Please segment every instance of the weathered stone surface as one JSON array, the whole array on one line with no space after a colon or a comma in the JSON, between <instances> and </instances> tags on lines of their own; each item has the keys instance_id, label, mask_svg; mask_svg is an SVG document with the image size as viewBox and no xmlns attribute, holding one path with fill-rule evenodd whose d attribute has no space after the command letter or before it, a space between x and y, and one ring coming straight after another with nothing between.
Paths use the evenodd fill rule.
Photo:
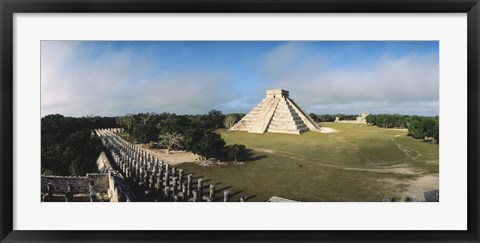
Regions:
<instances>
[{"instance_id":1,"label":"weathered stone surface","mask_svg":"<svg viewBox=\"0 0 480 243\"><path fill-rule=\"evenodd\" d=\"M228 190L224 190L224 202L229 202L230 200L230 196L231 192Z\"/></svg>"},{"instance_id":2,"label":"weathered stone surface","mask_svg":"<svg viewBox=\"0 0 480 243\"><path fill-rule=\"evenodd\" d=\"M215 184L210 184L209 189L209 197L213 199L215 198Z\"/></svg>"},{"instance_id":3,"label":"weathered stone surface","mask_svg":"<svg viewBox=\"0 0 480 243\"><path fill-rule=\"evenodd\" d=\"M198 179L197 184L198 197L200 200L201 201L203 197L203 179Z\"/></svg>"},{"instance_id":4,"label":"weathered stone surface","mask_svg":"<svg viewBox=\"0 0 480 243\"><path fill-rule=\"evenodd\" d=\"M192 192L192 174L188 174L187 179L187 196L191 196Z\"/></svg>"}]
</instances>

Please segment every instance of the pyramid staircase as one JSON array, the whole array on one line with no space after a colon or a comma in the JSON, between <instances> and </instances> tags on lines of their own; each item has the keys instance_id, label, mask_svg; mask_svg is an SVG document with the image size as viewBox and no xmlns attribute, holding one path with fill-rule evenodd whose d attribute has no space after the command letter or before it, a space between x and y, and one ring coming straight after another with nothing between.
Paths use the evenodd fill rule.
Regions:
<instances>
[{"instance_id":1,"label":"pyramid staircase","mask_svg":"<svg viewBox=\"0 0 480 243\"><path fill-rule=\"evenodd\" d=\"M247 131L251 133L263 133L268 132L277 133L300 134L309 131L320 131L320 127L296 105L294 101L288 98L288 91L282 90L267 90L267 97L265 98L244 117L231 128L231 130L243 131Z\"/></svg>"}]
</instances>

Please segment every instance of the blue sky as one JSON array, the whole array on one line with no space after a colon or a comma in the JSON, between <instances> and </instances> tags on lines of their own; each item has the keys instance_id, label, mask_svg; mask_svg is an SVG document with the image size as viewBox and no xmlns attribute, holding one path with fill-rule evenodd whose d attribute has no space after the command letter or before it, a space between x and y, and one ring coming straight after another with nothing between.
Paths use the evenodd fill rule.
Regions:
<instances>
[{"instance_id":1,"label":"blue sky","mask_svg":"<svg viewBox=\"0 0 480 243\"><path fill-rule=\"evenodd\" d=\"M328 114L346 113L357 114L362 112L428 115L439 115L439 47L437 41L382 41L320 41L314 42L294 41L290 42L276 41L199 41L122 42L108 41L41 41L41 72L42 116L58 113L70 116L84 116L89 115L112 116L143 112L170 112L180 114L202 114L214 109L227 113L236 112L249 112L265 95L265 90L282 88L290 91L290 95L307 113Z\"/></svg>"}]
</instances>

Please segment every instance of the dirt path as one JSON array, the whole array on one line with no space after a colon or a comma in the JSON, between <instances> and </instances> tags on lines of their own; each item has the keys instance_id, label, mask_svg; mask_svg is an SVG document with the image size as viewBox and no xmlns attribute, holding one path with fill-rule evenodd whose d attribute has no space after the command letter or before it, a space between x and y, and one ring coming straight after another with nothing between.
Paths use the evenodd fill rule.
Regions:
<instances>
[{"instance_id":1,"label":"dirt path","mask_svg":"<svg viewBox=\"0 0 480 243\"><path fill-rule=\"evenodd\" d=\"M323 163L318 162L317 165L328 167L345 170L356 171L364 171L382 173L408 174L409 175L416 174L411 168L404 164L389 166L384 166L376 168L364 168L344 167L336 165ZM283 152L276 151L272 149L269 149L254 147L251 148L257 151L268 153L277 155L290 158L291 159L299 161L304 161L308 159L306 157L292 153L281 151Z\"/></svg>"},{"instance_id":2,"label":"dirt path","mask_svg":"<svg viewBox=\"0 0 480 243\"><path fill-rule=\"evenodd\" d=\"M406 156L414 161L417 161L417 156L418 158L421 154L417 151L410 148L406 146L404 146L398 143L395 143L395 144L399 150L400 149L403 153L404 152Z\"/></svg>"},{"instance_id":3,"label":"dirt path","mask_svg":"<svg viewBox=\"0 0 480 243\"><path fill-rule=\"evenodd\" d=\"M336 133L339 131L337 130L332 128L326 127L321 127L320 129L320 133Z\"/></svg>"},{"instance_id":4,"label":"dirt path","mask_svg":"<svg viewBox=\"0 0 480 243\"><path fill-rule=\"evenodd\" d=\"M387 184L390 184L392 188L396 188L390 193L400 196L400 201L404 202L407 197L417 197L421 201L426 201L425 196L425 192L431 192L429 191L439 190L439 175L424 175L426 176L421 176L413 180L405 181L390 178L388 179L379 180ZM399 188L404 188L403 190ZM407 186L405 189L405 185Z\"/></svg>"},{"instance_id":5,"label":"dirt path","mask_svg":"<svg viewBox=\"0 0 480 243\"><path fill-rule=\"evenodd\" d=\"M402 194L402 199L403 199L410 196L414 196L418 197L421 201L425 201L424 193L428 191L437 190L439 189L439 176L437 175L427 175L418 178L410 182L409 185L408 189L404 192Z\"/></svg>"},{"instance_id":6,"label":"dirt path","mask_svg":"<svg viewBox=\"0 0 480 243\"><path fill-rule=\"evenodd\" d=\"M166 149L152 149L148 148L145 144L135 144L135 146L139 147L142 149L147 151L160 160L162 160L171 165L172 165L189 162L198 162L202 161L202 157L193 153L184 151L171 151L171 154L167 154Z\"/></svg>"},{"instance_id":7,"label":"dirt path","mask_svg":"<svg viewBox=\"0 0 480 243\"><path fill-rule=\"evenodd\" d=\"M401 201L405 201L407 197L416 197L421 201L425 201L424 193L428 191L437 190L439 189L439 175L424 175L412 180L406 181L393 178L387 179L379 179L382 181L389 184L394 188L402 188L402 185L408 184L407 190L397 191L391 193L399 195ZM318 165L338 169L354 171L365 171L379 173L391 173L405 175L414 175L419 173L406 164L401 164L390 166L383 166L375 168L362 168L344 167L336 165L321 163L317 163ZM252 148L255 150L261 152L273 154L286 157L298 161L305 161L307 158L287 152L281 151L283 152L276 151L272 149L258 148ZM408 157L414 160L416 159L412 155L412 151L400 145L399 149L405 152Z\"/></svg>"}]
</instances>

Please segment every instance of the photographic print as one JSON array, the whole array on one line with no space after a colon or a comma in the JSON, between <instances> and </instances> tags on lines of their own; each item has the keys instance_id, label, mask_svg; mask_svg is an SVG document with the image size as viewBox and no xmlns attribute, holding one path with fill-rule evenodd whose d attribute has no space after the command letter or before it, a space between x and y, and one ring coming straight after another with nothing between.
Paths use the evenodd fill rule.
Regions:
<instances>
[{"instance_id":1,"label":"photographic print","mask_svg":"<svg viewBox=\"0 0 480 243\"><path fill-rule=\"evenodd\" d=\"M439 202L439 41L52 41L41 41L41 202L364 202Z\"/></svg>"}]
</instances>

